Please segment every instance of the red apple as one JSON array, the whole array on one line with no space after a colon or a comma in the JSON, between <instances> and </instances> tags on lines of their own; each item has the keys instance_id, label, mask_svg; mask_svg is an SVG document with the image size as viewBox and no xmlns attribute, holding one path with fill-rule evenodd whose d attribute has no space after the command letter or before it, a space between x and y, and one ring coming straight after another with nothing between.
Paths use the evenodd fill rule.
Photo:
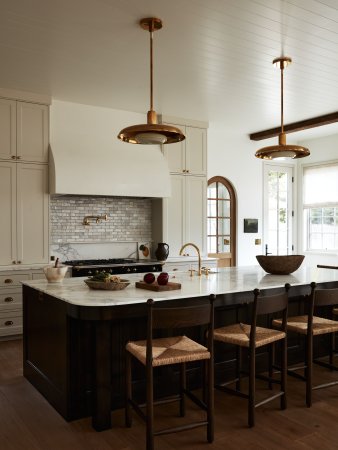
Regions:
<instances>
[{"instance_id":1,"label":"red apple","mask_svg":"<svg viewBox=\"0 0 338 450\"><path fill-rule=\"evenodd\" d=\"M164 272L163 272L158 275L157 280L158 285L165 285L167 284L169 280L169 276L168 273Z\"/></svg>"},{"instance_id":2,"label":"red apple","mask_svg":"<svg viewBox=\"0 0 338 450\"><path fill-rule=\"evenodd\" d=\"M155 280L155 275L152 273L146 273L144 276L143 280L148 284L152 284Z\"/></svg>"}]
</instances>

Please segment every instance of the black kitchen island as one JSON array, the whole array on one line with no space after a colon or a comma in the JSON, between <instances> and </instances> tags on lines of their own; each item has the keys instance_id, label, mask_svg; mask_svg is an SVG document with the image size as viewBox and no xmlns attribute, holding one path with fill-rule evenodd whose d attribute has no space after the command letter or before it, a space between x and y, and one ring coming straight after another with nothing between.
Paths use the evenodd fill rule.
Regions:
<instances>
[{"instance_id":1,"label":"black kitchen island","mask_svg":"<svg viewBox=\"0 0 338 450\"><path fill-rule=\"evenodd\" d=\"M44 280L23 282L24 375L66 420L72 420L92 415L93 428L103 430L111 427L111 410L124 406L124 348L128 340L144 339L146 335L146 300L151 297L156 301L190 304L205 300L211 294L216 294L215 311L215 325L219 326L239 320L244 321L248 319L253 289L257 287L268 295L279 292L286 282L291 283L290 298L290 312L299 313L304 295L308 293L310 282L315 281L319 287L333 288L338 286L338 273L334 270L303 267L292 275L282 276L267 275L260 267L225 268L208 276L192 277L182 271L170 274L183 285L181 290L164 292L152 292L134 288L135 282L140 280L140 275L128 275L131 285L122 291L99 291L89 290L82 278L65 279L61 284L51 284ZM157 371L155 387L156 395L170 395L176 377L175 368L162 368ZM216 376L226 376L232 372L233 351L218 353L216 347ZM144 371L136 367L134 390L141 399L144 392ZM192 366L189 372L189 382L198 388L200 377L200 368L198 364ZM291 345L295 361L302 345L297 341ZM259 358L263 364L266 355L262 353ZM202 329L199 336L192 336L197 340L202 338Z\"/></svg>"}]
</instances>

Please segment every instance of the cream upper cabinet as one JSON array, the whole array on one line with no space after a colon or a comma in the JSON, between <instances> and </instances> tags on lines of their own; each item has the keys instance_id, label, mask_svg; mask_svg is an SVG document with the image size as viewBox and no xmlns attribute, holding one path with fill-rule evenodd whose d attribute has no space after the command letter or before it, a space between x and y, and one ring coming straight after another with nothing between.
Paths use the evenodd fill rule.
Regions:
<instances>
[{"instance_id":1,"label":"cream upper cabinet","mask_svg":"<svg viewBox=\"0 0 338 450\"><path fill-rule=\"evenodd\" d=\"M169 169L171 173L175 173L199 175L206 175L207 171L207 156L206 129L192 126L183 126L179 124L172 124L182 130L186 137L185 140L175 144L165 145L163 147L164 154L168 162Z\"/></svg>"},{"instance_id":2,"label":"cream upper cabinet","mask_svg":"<svg viewBox=\"0 0 338 450\"><path fill-rule=\"evenodd\" d=\"M0 98L0 159L16 159L16 101L13 100L3 99Z\"/></svg>"},{"instance_id":3,"label":"cream upper cabinet","mask_svg":"<svg viewBox=\"0 0 338 450\"><path fill-rule=\"evenodd\" d=\"M48 162L48 144L49 140L48 133L48 106L33 103L16 101L14 100L0 99L0 159L15 160L44 163Z\"/></svg>"},{"instance_id":4,"label":"cream upper cabinet","mask_svg":"<svg viewBox=\"0 0 338 450\"><path fill-rule=\"evenodd\" d=\"M48 162L48 106L23 102L17 102L17 159L33 162Z\"/></svg>"},{"instance_id":5,"label":"cream upper cabinet","mask_svg":"<svg viewBox=\"0 0 338 450\"><path fill-rule=\"evenodd\" d=\"M172 191L172 197L163 199L163 233L162 238L169 246L169 256L178 256L182 245L188 242L192 242L198 246L203 255L206 251L206 216L207 186L206 178L201 176L191 176L171 175Z\"/></svg>"}]
</instances>

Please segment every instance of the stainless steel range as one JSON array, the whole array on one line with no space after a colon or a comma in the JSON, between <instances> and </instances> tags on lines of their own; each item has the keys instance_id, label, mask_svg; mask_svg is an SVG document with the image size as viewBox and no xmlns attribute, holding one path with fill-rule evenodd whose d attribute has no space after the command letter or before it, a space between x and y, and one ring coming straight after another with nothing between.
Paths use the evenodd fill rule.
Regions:
<instances>
[{"instance_id":1,"label":"stainless steel range","mask_svg":"<svg viewBox=\"0 0 338 450\"><path fill-rule=\"evenodd\" d=\"M66 261L62 264L72 267L72 277L92 276L96 273L103 271L112 274L144 273L147 272L162 272L162 264L157 261L144 261L140 262L139 260L128 258L125 259L121 258L113 258L111 259L98 259Z\"/></svg>"}]
</instances>

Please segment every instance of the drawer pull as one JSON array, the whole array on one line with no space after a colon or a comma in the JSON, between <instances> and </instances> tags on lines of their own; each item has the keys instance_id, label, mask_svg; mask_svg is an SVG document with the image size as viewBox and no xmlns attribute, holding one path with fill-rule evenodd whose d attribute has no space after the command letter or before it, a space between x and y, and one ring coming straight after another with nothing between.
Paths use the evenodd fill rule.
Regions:
<instances>
[{"instance_id":1,"label":"drawer pull","mask_svg":"<svg viewBox=\"0 0 338 450\"><path fill-rule=\"evenodd\" d=\"M11 279L6 279L5 278L4 283L9 284L13 283L13 280Z\"/></svg>"},{"instance_id":2,"label":"drawer pull","mask_svg":"<svg viewBox=\"0 0 338 450\"><path fill-rule=\"evenodd\" d=\"M14 301L14 298L12 297L6 297L4 300L4 302L9 303Z\"/></svg>"},{"instance_id":3,"label":"drawer pull","mask_svg":"<svg viewBox=\"0 0 338 450\"><path fill-rule=\"evenodd\" d=\"M13 325L13 321L9 320L5 322L5 326L12 326Z\"/></svg>"}]
</instances>

